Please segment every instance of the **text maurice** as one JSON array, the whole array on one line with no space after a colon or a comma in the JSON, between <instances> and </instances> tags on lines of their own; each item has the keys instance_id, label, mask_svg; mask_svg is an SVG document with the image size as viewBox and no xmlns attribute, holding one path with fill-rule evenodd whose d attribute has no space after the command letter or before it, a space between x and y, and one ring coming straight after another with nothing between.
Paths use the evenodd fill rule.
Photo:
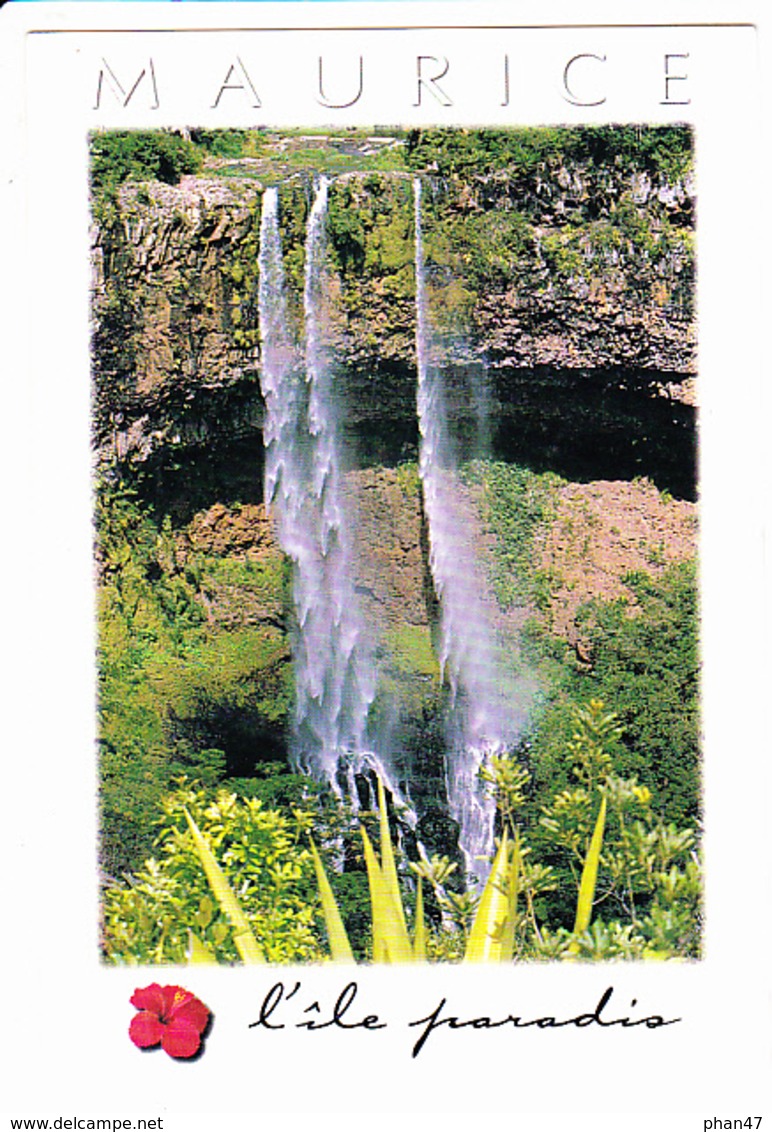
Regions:
<instances>
[{"instance_id":1,"label":"text maurice","mask_svg":"<svg viewBox=\"0 0 772 1132\"><path fill-rule=\"evenodd\" d=\"M611 1003L615 988L607 987L592 1011L576 1013L564 1018L557 1014L531 1017L510 1013L498 1016L482 1015L467 1018L453 1013L444 996L430 1013L407 1023L410 1028L417 1028L418 1036L412 1048L412 1058L417 1057L432 1034L441 1028L446 1031L535 1030L550 1030L573 1027L580 1030L588 1028L617 1028L623 1030L639 1027L653 1031L680 1022L680 1018L667 1019L658 1013L640 1017L618 1015ZM358 984L352 981L341 990L331 1007L326 1008L316 998L304 1007L300 981L288 990L282 982L277 982L269 990L262 1001L257 1019L249 1024L249 1029L260 1028L270 1031L279 1031L291 1028L316 1033L331 1029L367 1033L387 1028L390 1024L376 1013L366 1013L354 1004L358 994ZM634 1011L638 1000L633 998L629 1008Z\"/></svg>"},{"instance_id":2,"label":"text maurice","mask_svg":"<svg viewBox=\"0 0 772 1132\"><path fill-rule=\"evenodd\" d=\"M293 85L326 109L347 109L355 106L368 95L368 59L360 53L343 62L317 55L312 74L298 74ZM98 71L94 111L115 103L123 107L141 104L154 111L161 107L165 78L157 61L148 56L130 70L118 70L103 57ZM271 97L265 93L262 70L239 55L222 65L219 74L212 72L205 104L209 110L271 109ZM558 60L552 79L564 102L580 108L601 106L608 101L607 54L581 51ZM451 108L463 101L463 90L459 90L451 59L443 55L416 55L404 71L407 83L403 93L407 106L417 109L426 105ZM688 53L653 54L648 69L650 93L661 106L686 106L692 102L688 94ZM495 104L504 109L511 105L511 89L515 63L506 53L492 63L488 73ZM198 84L207 82L204 75L198 74ZM395 90L385 92L394 97Z\"/></svg>"}]
</instances>

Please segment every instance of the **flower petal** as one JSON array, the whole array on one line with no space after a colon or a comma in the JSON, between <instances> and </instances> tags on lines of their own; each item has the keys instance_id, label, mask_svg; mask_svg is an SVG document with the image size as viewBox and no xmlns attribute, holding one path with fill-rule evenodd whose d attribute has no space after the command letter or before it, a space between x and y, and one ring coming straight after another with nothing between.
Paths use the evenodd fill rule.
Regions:
<instances>
[{"instance_id":1,"label":"flower petal","mask_svg":"<svg viewBox=\"0 0 772 1132\"><path fill-rule=\"evenodd\" d=\"M174 1017L178 1007L191 1000L194 996L184 988L174 985L170 985L159 988L163 997L163 1016L167 1019Z\"/></svg>"},{"instance_id":2,"label":"flower petal","mask_svg":"<svg viewBox=\"0 0 772 1132\"><path fill-rule=\"evenodd\" d=\"M176 1019L163 1028L163 1035L161 1041L162 1047L171 1057L186 1058L193 1056L198 1050L201 1042L199 1033L196 1027L190 1023L183 1020Z\"/></svg>"},{"instance_id":3,"label":"flower petal","mask_svg":"<svg viewBox=\"0 0 772 1132\"><path fill-rule=\"evenodd\" d=\"M155 1014L160 1017L164 1010L165 1000L164 991L168 988L161 988L160 984L155 983L143 988L137 988L130 1000L131 1005L135 1006L139 1010L148 1011Z\"/></svg>"},{"instance_id":4,"label":"flower petal","mask_svg":"<svg viewBox=\"0 0 772 1132\"><path fill-rule=\"evenodd\" d=\"M143 1010L132 1019L129 1029L129 1035L134 1044L141 1048L151 1047L161 1042L166 1028L161 1023L156 1014Z\"/></svg>"},{"instance_id":5,"label":"flower petal","mask_svg":"<svg viewBox=\"0 0 772 1132\"><path fill-rule=\"evenodd\" d=\"M184 1022L194 1027L198 1033L202 1033L208 1024L210 1012L206 1006L198 999L192 996L189 1000L174 1008L170 1021L171 1023Z\"/></svg>"}]
</instances>

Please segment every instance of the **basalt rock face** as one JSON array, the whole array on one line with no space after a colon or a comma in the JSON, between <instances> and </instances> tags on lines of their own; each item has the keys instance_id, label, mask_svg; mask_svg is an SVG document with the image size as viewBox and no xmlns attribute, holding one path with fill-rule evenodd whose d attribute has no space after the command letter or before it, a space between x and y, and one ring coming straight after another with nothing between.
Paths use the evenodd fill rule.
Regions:
<instances>
[{"instance_id":1,"label":"basalt rock face","mask_svg":"<svg viewBox=\"0 0 772 1132\"><path fill-rule=\"evenodd\" d=\"M254 198L215 182L197 180L182 186L155 185L125 188L116 202L102 206L93 226L94 418L95 441L102 455L142 462L160 447L179 447L211 440L219 431L240 433L261 424L261 407L255 395L258 377L254 351L239 338L238 325L242 309L233 277L234 249L254 245ZM255 312L246 303L245 320L254 322Z\"/></svg>"},{"instance_id":2,"label":"basalt rock face","mask_svg":"<svg viewBox=\"0 0 772 1132\"><path fill-rule=\"evenodd\" d=\"M553 161L527 173L514 169L427 181L425 235L430 308L439 362L447 372L448 410L462 445L473 454L482 427L493 453L573 475L623 478L646 473L681 497L694 495L694 384L696 357L691 240L694 195L688 178L670 182L649 172ZM191 485L192 468L216 482L259 464L263 422L257 313L257 257L262 186L258 179L187 177L178 185L124 186L113 203L97 208L93 231L94 442L101 461L144 466L150 480L173 494L175 477ZM415 454L415 303L412 178L405 174L348 174L331 184L328 220L328 346L346 407L345 427L359 465L391 463ZM303 237L312 193L311 177L295 175L279 189L291 318L302 340ZM486 390L485 406L472 406L471 385L482 387ZM259 486L236 497L258 503Z\"/></svg>"}]
</instances>

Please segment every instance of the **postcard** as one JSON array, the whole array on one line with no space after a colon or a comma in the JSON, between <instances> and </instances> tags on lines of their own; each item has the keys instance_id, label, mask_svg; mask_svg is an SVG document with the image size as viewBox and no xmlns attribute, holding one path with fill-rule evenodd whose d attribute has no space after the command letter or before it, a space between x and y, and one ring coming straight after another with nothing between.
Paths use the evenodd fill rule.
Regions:
<instances>
[{"instance_id":1,"label":"postcard","mask_svg":"<svg viewBox=\"0 0 772 1132\"><path fill-rule=\"evenodd\" d=\"M763 156L758 14L682 4L643 13L472 3L290 3L12 4L3 13L4 244L11 292L5 314L7 579L6 971L11 1003L4 1106L10 1128L249 1128L262 1117L317 1122L507 1116L549 1128L764 1129L769 1113L768 849L766 845L766 396L762 378Z\"/></svg>"}]
</instances>

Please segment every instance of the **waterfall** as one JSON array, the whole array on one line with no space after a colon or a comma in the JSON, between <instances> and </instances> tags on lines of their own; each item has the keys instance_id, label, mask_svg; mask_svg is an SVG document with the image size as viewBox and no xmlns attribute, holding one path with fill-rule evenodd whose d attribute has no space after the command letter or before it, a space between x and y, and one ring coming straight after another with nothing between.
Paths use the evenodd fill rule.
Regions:
<instances>
[{"instance_id":1,"label":"waterfall","mask_svg":"<svg viewBox=\"0 0 772 1132\"><path fill-rule=\"evenodd\" d=\"M283 260L278 219L278 194L276 188L268 188L263 195L260 230L259 273L259 328L261 347L261 387L266 407L264 428L265 464L265 498L273 509L280 542L294 560L300 557L300 547L304 537L304 449L301 423L305 412L303 383L288 330Z\"/></svg>"},{"instance_id":2,"label":"waterfall","mask_svg":"<svg viewBox=\"0 0 772 1132\"><path fill-rule=\"evenodd\" d=\"M295 618L292 639L296 694L292 759L298 768L330 783L336 791L356 800L355 775L374 768L400 803L404 801L367 728L376 687L375 667L354 584L353 515L343 473L340 443L340 406L325 338L327 294L325 264L328 181L320 180L307 221L303 302L304 333L301 345L294 343L287 316L277 189L267 189L263 195L259 259L259 314L262 388L265 401L265 496L274 516L279 543L292 562ZM469 494L462 487L448 418L442 369L431 356L435 345L429 324L421 215L421 184L415 181L416 346L418 362L417 407L420 436L419 465L429 537L430 567L440 609L440 665L449 689L446 766L449 807L460 828L460 840L470 874L484 875L493 846L494 807L479 782L479 769L493 755L508 748L515 735L511 691L505 684L494 627L495 613L477 551L479 533Z\"/></svg>"},{"instance_id":3,"label":"waterfall","mask_svg":"<svg viewBox=\"0 0 772 1132\"><path fill-rule=\"evenodd\" d=\"M293 651L296 692L294 760L299 768L329 782L337 791L348 778L348 792L352 794L353 774L366 762L378 765L375 757L367 752L367 717L375 692L374 671L355 594L350 543L352 520L346 501L339 448L339 407L324 343L325 222L328 182L321 179L307 222L304 299L305 343L302 351L292 347L287 319L277 190L267 188L262 199L259 263L259 319L262 357L261 380L265 401L266 497L274 515L280 544L292 561L295 620Z\"/></svg>"},{"instance_id":4,"label":"waterfall","mask_svg":"<svg viewBox=\"0 0 772 1132\"><path fill-rule=\"evenodd\" d=\"M485 860L493 851L495 807L479 780L479 769L493 755L504 751L514 738L515 726L493 630L493 610L476 551L477 529L466 493L461 489L456 455L450 432L442 370L432 356L434 342L429 323L423 243L420 179L414 180L416 302L417 406L420 435L419 466L429 538L430 567L440 610L440 664L450 689L447 746L447 782L449 807L460 828L460 843L470 872L482 876L489 868Z\"/></svg>"},{"instance_id":5,"label":"waterfall","mask_svg":"<svg viewBox=\"0 0 772 1132\"><path fill-rule=\"evenodd\" d=\"M323 342L325 226L329 182L322 178L309 216L305 252L304 316L305 320L305 367L308 396L309 486L315 518L314 568L301 572L296 602L301 630L303 664L297 682L301 742L319 754L313 759L331 781L341 759L348 757L357 762L366 749L367 716L375 693L374 673L354 588L351 547L352 518L346 505L339 448L339 407Z\"/></svg>"}]
</instances>

